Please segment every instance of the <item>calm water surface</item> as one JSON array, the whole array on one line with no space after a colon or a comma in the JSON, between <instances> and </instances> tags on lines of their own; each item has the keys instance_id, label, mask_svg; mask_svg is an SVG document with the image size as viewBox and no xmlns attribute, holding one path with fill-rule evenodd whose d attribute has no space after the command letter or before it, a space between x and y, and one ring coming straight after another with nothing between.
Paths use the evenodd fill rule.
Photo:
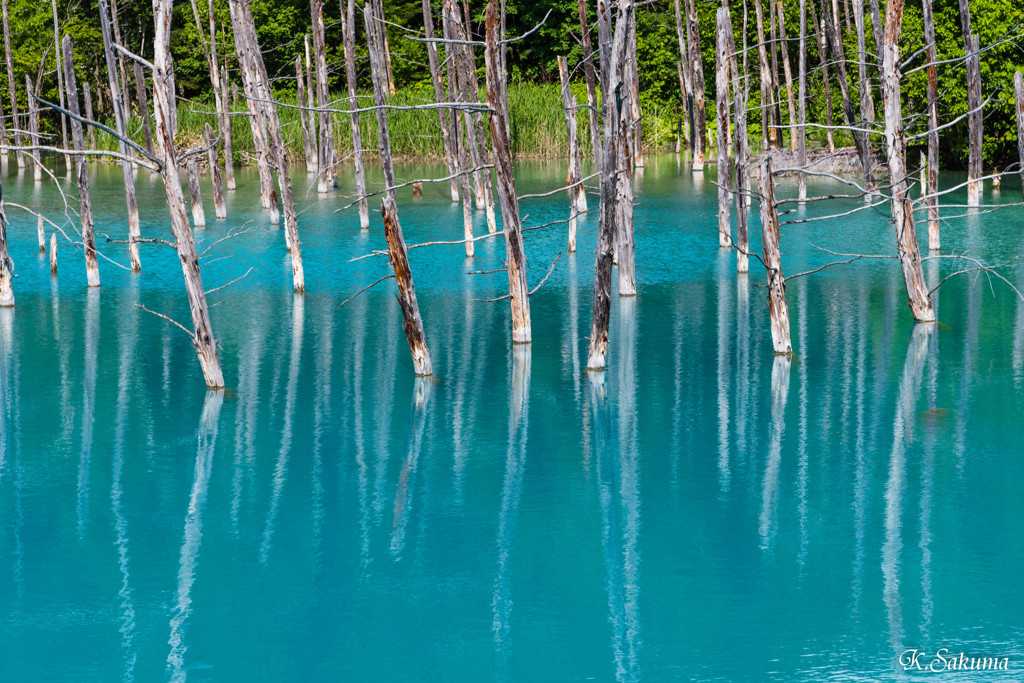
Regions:
<instances>
[{"instance_id":1,"label":"calm water surface","mask_svg":"<svg viewBox=\"0 0 1024 683\"><path fill-rule=\"evenodd\" d=\"M475 260L463 259L461 247L430 247L410 252L437 380L415 381L390 281L338 309L341 300L389 271L385 258L347 260L384 245L378 215L365 235L342 198L298 191L308 295L295 298L281 232L266 229L255 174L245 170L228 202L229 218L196 233L206 246L245 225L254 229L211 248L203 276L209 289L254 269L247 278L210 296L229 392L207 395L188 338L138 305L188 320L180 270L171 249L146 245L141 276L101 260L103 288L87 292L80 251L61 243L59 276L51 280L46 255L36 253L35 218L8 206L18 308L0 313L0 681L482 680L901 680L898 656L908 648L1010 658L1003 681L1024 678L1024 495L1019 427L1024 417L1024 307L1004 283L971 274L950 281L936 294L940 325L914 328L895 262L866 260L788 283L795 359L773 358L760 267L737 279L732 254L716 248L714 170L699 183L670 156L652 156L637 183L637 299L613 299L609 370L597 379L584 376L597 212L582 220L578 255L564 255L532 300L533 348L511 348L508 304L476 301L504 293L504 276L466 274L500 267L501 240L478 241ZM784 226L784 270L803 271L832 259L808 243L843 252L893 253L891 229L878 212L862 211L842 219ZM945 222L945 250L1001 262L1024 248L1024 213L1017 207ZM407 241L461 237L461 212L436 183L421 198L399 195ZM120 171L102 167L93 176L98 232L126 236ZM51 182L38 186L11 168L4 177L5 199L43 209L60 223L64 205ZM526 233L531 283L538 282L564 244L564 225ZM143 170L138 180L144 235L167 234L163 186ZM519 193L550 190L566 177L562 166L524 163L518 167ZM561 196L522 202L527 226L563 218L569 202ZM962 265L931 259L925 269L932 283ZM1016 202L1020 189L1008 182L988 203ZM922 674L921 680L979 680L978 674ZM103 252L124 265L124 247L100 239ZM860 203L797 209L790 220ZM400 176L443 175L440 168L407 166ZM1024 286L1024 269L1012 264L1007 278Z\"/></svg>"}]
</instances>

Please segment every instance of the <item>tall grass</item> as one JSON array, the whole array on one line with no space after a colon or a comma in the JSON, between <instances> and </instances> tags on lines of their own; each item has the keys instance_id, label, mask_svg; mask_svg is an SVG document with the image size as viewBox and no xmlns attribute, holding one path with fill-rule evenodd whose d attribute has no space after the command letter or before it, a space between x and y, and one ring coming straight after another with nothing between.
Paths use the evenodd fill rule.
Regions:
<instances>
[{"instance_id":1,"label":"tall grass","mask_svg":"<svg viewBox=\"0 0 1024 683\"><path fill-rule=\"evenodd\" d=\"M564 158L568 153L568 142L559 86L555 84L533 84L520 82L509 85L512 154L519 158ZM438 159L443 157L438 111L432 110L388 110L388 124L393 157L407 159ZM202 146L204 124L209 123L216 132L217 124L211 108L198 103L180 103L179 107L177 144L180 149ZM643 139L645 147L658 148L675 142L675 117L666 105L648 104L643 111ZM304 154L300 116L295 93L279 91L276 98L283 104L278 109L286 144L293 161L301 161ZM252 160L253 147L251 131L243 100L231 107L241 115L231 116L233 149L238 163L247 163ZM349 115L333 112L330 116L339 155L343 158L351 154L352 146ZM409 106L433 102L433 91L428 88L407 88L390 97L389 105ZM365 153L371 155L378 153L377 121L375 113L360 114L361 137ZM578 132L582 155L591 155L591 140L587 110L581 107L578 111ZM140 118L136 116L129 121L129 134L140 146L144 144ZM97 145L103 149L116 149L116 141L107 134L97 131ZM578 102L586 104L586 89L581 84L573 88ZM335 93L335 109L348 109L348 100ZM360 106L365 107L372 103L370 95L360 95Z\"/></svg>"}]
</instances>

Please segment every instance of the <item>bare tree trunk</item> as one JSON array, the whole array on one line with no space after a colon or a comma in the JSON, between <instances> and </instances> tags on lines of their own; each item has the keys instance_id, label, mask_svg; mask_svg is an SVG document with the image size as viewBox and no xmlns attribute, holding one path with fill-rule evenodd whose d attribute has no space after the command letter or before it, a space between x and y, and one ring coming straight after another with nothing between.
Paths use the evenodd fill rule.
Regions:
<instances>
[{"instance_id":1,"label":"bare tree trunk","mask_svg":"<svg viewBox=\"0 0 1024 683\"><path fill-rule=\"evenodd\" d=\"M305 67L303 79L306 85L305 101L298 103L303 104L308 108L306 112L310 135L310 151L306 159L306 167L308 175L317 173L319 155L318 148L317 123L317 115L313 110L315 106L316 80L311 54L309 35L304 34L304 47Z\"/></svg>"},{"instance_id":2,"label":"bare tree trunk","mask_svg":"<svg viewBox=\"0 0 1024 683\"><path fill-rule=\"evenodd\" d=\"M781 88L779 76L778 53L778 42L776 22L776 13L772 7L773 0L767 0L769 16L769 51L772 88L770 92L772 103L770 111L775 138L773 140L770 132L769 136L775 148L780 149L784 143L784 135L781 128L782 124L781 113Z\"/></svg>"},{"instance_id":3,"label":"bare tree trunk","mask_svg":"<svg viewBox=\"0 0 1024 683\"><path fill-rule=\"evenodd\" d=\"M458 101L467 103L476 102L478 98L471 90L469 74L475 67L473 56L466 46L458 43L467 40L457 2L452 0L445 0L444 30L447 38L455 41L453 52L454 58L450 63L449 70L450 79L454 79L459 97ZM481 165L479 150L476 141L471 112L461 111L456 115L463 121L464 134L461 140L469 152L473 169L478 169ZM484 184L480 170L474 170L472 175L475 192L476 208L481 211L484 207Z\"/></svg>"},{"instance_id":4,"label":"bare tree trunk","mask_svg":"<svg viewBox=\"0 0 1024 683\"><path fill-rule=\"evenodd\" d=\"M969 4L968 0L959 0L959 7L964 43L966 74L968 117L968 171L967 200L968 206L976 206L980 204L981 184L979 178L983 176L983 107L980 67L980 50L978 37L972 30Z\"/></svg>"},{"instance_id":5,"label":"bare tree trunk","mask_svg":"<svg viewBox=\"0 0 1024 683\"><path fill-rule=\"evenodd\" d=\"M57 272L57 248L56 233L52 233L50 241L50 266L51 276L55 276Z\"/></svg>"},{"instance_id":6,"label":"bare tree trunk","mask_svg":"<svg viewBox=\"0 0 1024 683\"><path fill-rule=\"evenodd\" d=\"M885 135L888 150L889 180L892 190L892 213L897 239L897 253L902 269L912 313L916 322L934 322L936 318L923 272L914 219L914 209L907 180L906 157L906 146L901 107L901 76L899 70L899 43L904 5L903 0L888 0L882 60L882 91L883 95Z\"/></svg>"},{"instance_id":7,"label":"bare tree trunk","mask_svg":"<svg viewBox=\"0 0 1024 683\"><path fill-rule=\"evenodd\" d=\"M606 369L610 310L611 275L615 246L615 230L617 214L617 149L619 145L622 111L622 104L615 97L603 96L602 101L604 131L600 175L600 212L595 267L591 330L588 354L587 369L593 371ZM617 93L622 86L623 64L626 58L626 14L633 11L632 0L618 3L615 9L616 19L613 32L612 9L607 0L598 0L597 10L602 86L602 93ZM687 8L691 39L690 48L698 56L691 62L696 64L699 59L698 42L693 41L697 19ZM695 69L695 92L697 87ZM696 116L700 120L701 112Z\"/></svg>"},{"instance_id":8,"label":"bare tree trunk","mask_svg":"<svg viewBox=\"0 0 1024 683\"><path fill-rule=\"evenodd\" d=\"M691 53L691 68L693 76L694 108L694 115L696 131L694 138L693 156L692 163L694 171L702 171L704 166L707 144L707 134L706 115L704 107L704 88L703 61L701 53L698 20L693 0L689 0L689 10L687 18L690 38L688 45ZM609 92L603 88L601 92ZM602 69L604 68L602 59Z\"/></svg>"},{"instance_id":9,"label":"bare tree trunk","mask_svg":"<svg viewBox=\"0 0 1024 683\"><path fill-rule=\"evenodd\" d=\"M258 44L253 17L249 0L241 0L236 4L232 4L232 18L235 36L235 42L244 81L248 81L250 90L255 94L267 125L269 145L276 169L285 221L285 235L286 247L290 251L294 292L301 293L305 291L304 274L290 171L282 129L269 79Z\"/></svg>"},{"instance_id":10,"label":"bare tree trunk","mask_svg":"<svg viewBox=\"0 0 1024 683\"><path fill-rule=\"evenodd\" d=\"M329 98L325 49L325 33L323 11L323 0L310 0L311 8L314 57L316 72L316 85L317 103L320 108L318 126L320 135L318 165L318 192L323 195L328 192L335 172L334 163L335 150L330 112L322 110L330 106Z\"/></svg>"},{"instance_id":11,"label":"bare tree trunk","mask_svg":"<svg viewBox=\"0 0 1024 683\"><path fill-rule=\"evenodd\" d=\"M61 61L60 39L59 35L60 33L56 2L56 0L51 0L54 29L54 52L56 61L59 99L59 103L62 109L65 109L64 84L63 71ZM63 149L68 149L67 124L67 117L62 113L60 114L61 126L61 140ZM71 160L70 155L65 154L65 164L70 173L71 165ZM6 138L5 132L3 137Z\"/></svg>"},{"instance_id":12,"label":"bare tree trunk","mask_svg":"<svg viewBox=\"0 0 1024 683\"><path fill-rule=\"evenodd\" d=\"M638 62L635 12L631 15L627 49L629 53L626 63L626 78L625 82L630 96L630 119L628 127L632 153L631 167L644 167L642 148L642 118L640 109Z\"/></svg>"},{"instance_id":13,"label":"bare tree trunk","mask_svg":"<svg viewBox=\"0 0 1024 683\"><path fill-rule=\"evenodd\" d=\"M568 178L570 203L569 252L575 252L576 214L586 212L588 208L586 199L585 190L582 185L582 175L581 158L577 133L576 100L571 90L571 86L566 58L561 56L558 59L562 96L563 108L565 113L569 147L569 159Z\"/></svg>"},{"instance_id":14,"label":"bare tree trunk","mask_svg":"<svg viewBox=\"0 0 1024 683\"><path fill-rule=\"evenodd\" d=\"M1014 76L1015 104L1015 111L1016 127L1018 139L1018 148L1020 168L1020 172L1022 184L1022 193L1024 193L1024 78L1022 78L1021 73L1017 72Z\"/></svg>"},{"instance_id":15,"label":"bare tree trunk","mask_svg":"<svg viewBox=\"0 0 1024 683\"><path fill-rule=\"evenodd\" d=\"M452 202L459 202L459 180L456 176L458 164L456 157L454 123L454 112L443 109L438 109L438 114L443 146L448 173L451 178L449 183ZM426 46L432 85L436 102L440 103L445 101L443 81L436 43L427 42ZM422 9L425 29L424 33L426 40L431 41L434 37L433 20L430 0L422 0Z\"/></svg>"},{"instance_id":16,"label":"bare tree trunk","mask_svg":"<svg viewBox=\"0 0 1024 683\"><path fill-rule=\"evenodd\" d=\"M0 307L12 307L16 304L12 285L13 269L13 263L8 254L7 239L7 219L4 206L2 180L0 180Z\"/></svg>"},{"instance_id":17,"label":"bare tree trunk","mask_svg":"<svg viewBox=\"0 0 1024 683\"><path fill-rule=\"evenodd\" d=\"M833 130L833 118L830 79L825 47L825 37L820 29L814 2L811 2L810 6L813 31L815 35L815 42L822 74L824 92L826 103L825 109L826 119L826 135L830 153L835 153L835 146Z\"/></svg>"},{"instance_id":18,"label":"bare tree trunk","mask_svg":"<svg viewBox=\"0 0 1024 683\"><path fill-rule=\"evenodd\" d=\"M220 168L217 162L217 151L216 140L213 133L212 127L207 123L204 127L204 140L208 148L208 163L210 168L215 210L215 215L217 219L226 219L226 210L223 190L223 186Z\"/></svg>"},{"instance_id":19,"label":"bare tree trunk","mask_svg":"<svg viewBox=\"0 0 1024 683\"><path fill-rule=\"evenodd\" d=\"M94 116L92 99L91 94L91 90L88 82L84 82L83 86L85 113L87 119L91 120L95 120ZM88 130L85 134L86 149L91 149L95 148L95 130L90 126ZM68 92L70 98L70 89Z\"/></svg>"},{"instance_id":20,"label":"bare tree trunk","mask_svg":"<svg viewBox=\"0 0 1024 683\"><path fill-rule=\"evenodd\" d=\"M41 213L37 217L37 237L40 252L45 253L46 249L45 238L44 219ZM0 196L2 196L2 188L0 188Z\"/></svg>"},{"instance_id":21,"label":"bare tree trunk","mask_svg":"<svg viewBox=\"0 0 1024 683\"><path fill-rule=\"evenodd\" d=\"M77 181L80 205L81 231L88 283L89 287L98 287L100 283L90 198L88 172L85 154L76 154ZM65 81L68 97L68 111L72 114L71 121L73 149L79 152L85 150L82 124L75 117L79 115L77 87L74 71L74 65L71 40L66 34L63 39L63 67L65 71Z\"/></svg>"},{"instance_id":22,"label":"bare tree trunk","mask_svg":"<svg viewBox=\"0 0 1024 683\"><path fill-rule=\"evenodd\" d=\"M122 139L118 141L120 154L127 156L130 154L130 149L124 139L128 138L126 116L129 109L124 103L116 69L112 45L113 38L109 18L110 9L107 4L107 0L98 0L98 5L108 77L112 95L116 131ZM129 253L132 271L141 271L138 243L141 237L140 222L134 183L134 177L130 163L120 159L125 193L126 208L128 213L129 239Z\"/></svg>"},{"instance_id":23,"label":"bare tree trunk","mask_svg":"<svg viewBox=\"0 0 1024 683\"><path fill-rule=\"evenodd\" d=\"M481 170L481 176L483 194L482 199L489 233L494 233L496 229L491 170ZM477 111L472 114L475 132L475 138L477 149L478 166L487 166L491 164L491 157L487 144L487 137L481 112ZM480 102L479 95L480 90L475 61L472 48L465 46L466 55L467 79L472 97L471 101L475 103ZM507 102L507 83L503 83L503 97ZM469 16L467 12L467 38L469 37L468 24Z\"/></svg>"},{"instance_id":24,"label":"bare tree trunk","mask_svg":"<svg viewBox=\"0 0 1024 683\"><path fill-rule=\"evenodd\" d=\"M473 227L472 207L473 195L471 187L470 169L474 166L470 159L468 134L460 134L459 120L465 116L457 109L452 109L451 113L452 119L452 142L456 156L457 170L462 202L465 248L467 258L474 256ZM462 72L458 65L461 52L455 44L449 42L445 44L447 69L449 101L458 103L463 102L463 91L460 84ZM442 31L446 40L453 40L453 24L449 0L443 0L442 13Z\"/></svg>"},{"instance_id":25,"label":"bare tree trunk","mask_svg":"<svg viewBox=\"0 0 1024 683\"><path fill-rule=\"evenodd\" d=\"M34 106L31 100L31 95L36 90L29 75L25 74L26 92L29 97L27 104L30 136L30 144L37 147L40 143L39 132L39 111L38 106ZM38 149L30 151L33 164L33 175L35 183L41 182L42 178L42 166L40 160L40 153Z\"/></svg>"},{"instance_id":26,"label":"bare tree trunk","mask_svg":"<svg viewBox=\"0 0 1024 683\"><path fill-rule=\"evenodd\" d=\"M508 103L504 96L503 84L507 76L503 70L498 41L498 9L497 0L489 0L487 5L485 63L488 104L491 108L490 127L495 153L495 165L504 231L506 252L506 264L511 302L512 336L513 343L528 343L532 342L529 290L527 280L527 267L518 202L512 168L510 142L508 138Z\"/></svg>"},{"instance_id":27,"label":"bare tree trunk","mask_svg":"<svg viewBox=\"0 0 1024 683\"><path fill-rule=\"evenodd\" d=\"M2 13L5 51L11 109L12 126L14 130L15 146L22 147L21 131L24 127L20 122L11 46L8 9L7 0L1 0L2 4ZM24 168L25 162L23 154L17 154L16 159L18 168Z\"/></svg>"},{"instance_id":28,"label":"bare tree trunk","mask_svg":"<svg viewBox=\"0 0 1024 683\"><path fill-rule=\"evenodd\" d=\"M627 94L622 101L619 135L619 140L616 150L616 240L615 245L618 269L619 297L636 297L635 266L634 214L631 161L633 161L631 141L632 126L625 123L632 115L632 92L625 80L629 77L629 65L624 63L621 72L623 76L623 92ZM626 22L632 22L635 12L630 11L626 17ZM627 62L629 52L627 39Z\"/></svg>"},{"instance_id":29,"label":"bare tree trunk","mask_svg":"<svg viewBox=\"0 0 1024 683\"><path fill-rule=\"evenodd\" d=\"M187 158L186 163L187 179L190 197L191 210L193 219L193 225L197 228L206 226L205 216L200 187L198 170L196 160L196 154L192 154Z\"/></svg>"},{"instance_id":30,"label":"bare tree trunk","mask_svg":"<svg viewBox=\"0 0 1024 683\"><path fill-rule=\"evenodd\" d=\"M203 371L206 387L217 390L225 385L210 321L206 297L192 232L187 220L171 127L171 93L169 43L173 0L154 0L155 27L153 88L156 131L163 160L161 174L166 192L175 244L182 269L194 328L191 338Z\"/></svg>"},{"instance_id":31,"label":"bare tree trunk","mask_svg":"<svg viewBox=\"0 0 1024 683\"><path fill-rule=\"evenodd\" d=\"M304 157L308 173L312 162L313 171L315 172L315 154L313 150L310 130L309 121L314 115L313 112L305 108L300 108L299 113L303 142ZM306 87L304 81L304 72L301 57L296 57L295 63L296 67L297 96L300 107L304 107L306 100Z\"/></svg>"},{"instance_id":32,"label":"bare tree trunk","mask_svg":"<svg viewBox=\"0 0 1024 683\"><path fill-rule=\"evenodd\" d=\"M927 85L928 133L927 188L929 250L939 250L941 246L939 220L938 175L939 164L938 101L937 55L934 22L932 10L932 0L923 0L923 15L926 50L928 87ZM1015 84L1020 79L1019 75L1015 75ZM1022 144L1019 138L1018 145Z\"/></svg>"},{"instance_id":33,"label":"bare tree trunk","mask_svg":"<svg viewBox=\"0 0 1024 683\"><path fill-rule=\"evenodd\" d=\"M773 145L776 133L770 124L770 117L772 94L773 90L764 29L763 9L760 0L754 0L755 13L757 33L760 82L760 108L762 135L762 150L767 150Z\"/></svg>"},{"instance_id":34,"label":"bare tree trunk","mask_svg":"<svg viewBox=\"0 0 1024 683\"><path fill-rule=\"evenodd\" d=\"M807 165L806 142L806 43L807 21L806 0L799 0L799 33L798 56L798 127L795 132L797 141L798 164L802 170ZM798 178L798 200L802 203L807 199L806 175L800 171ZM853 0L857 3L862 0Z\"/></svg>"},{"instance_id":35,"label":"bare tree trunk","mask_svg":"<svg viewBox=\"0 0 1024 683\"><path fill-rule=\"evenodd\" d=\"M225 173L225 182L227 190L236 190L236 184L234 172L233 143L232 127L233 117L228 97L228 83L229 83L226 64L221 66L221 89L224 96L224 117L223 138Z\"/></svg>"},{"instance_id":36,"label":"bare tree trunk","mask_svg":"<svg viewBox=\"0 0 1024 683\"><path fill-rule=\"evenodd\" d=\"M150 115L144 75L142 65L133 61L133 68L136 85L136 94L138 107L147 150L150 155L154 155L153 137L150 122Z\"/></svg>"},{"instance_id":37,"label":"bare tree trunk","mask_svg":"<svg viewBox=\"0 0 1024 683\"><path fill-rule=\"evenodd\" d=\"M748 211L750 204L750 157L747 124L747 108L748 96L745 76L734 80L733 99L735 134L736 189L735 200L737 215L736 227L737 249L737 273L747 273L749 269L748 258L749 245L748 222ZM735 39L731 30L726 35L728 53L735 55L736 51Z\"/></svg>"},{"instance_id":38,"label":"bare tree trunk","mask_svg":"<svg viewBox=\"0 0 1024 683\"><path fill-rule=\"evenodd\" d=\"M376 112L381 159L386 185L389 189L385 192L381 211L384 219L385 237L388 245L390 258L399 292L398 299L403 314L403 328L410 350L416 376L428 376L432 374L431 359L420 314L403 234L397 211L394 172L392 163L386 110L382 108L386 101L382 79L383 70L375 36L377 28L368 2L364 9L364 25L366 29L375 104L378 108Z\"/></svg>"},{"instance_id":39,"label":"bare tree trunk","mask_svg":"<svg viewBox=\"0 0 1024 683\"><path fill-rule=\"evenodd\" d=\"M728 140L730 98L729 87L729 60L728 37L731 33L731 25L728 10L720 7L717 11L716 70L716 116L718 216L719 247L727 247L731 246L730 204L732 192L732 181L731 164L728 152Z\"/></svg>"},{"instance_id":40,"label":"bare tree trunk","mask_svg":"<svg viewBox=\"0 0 1024 683\"><path fill-rule=\"evenodd\" d=\"M785 298L785 279L781 270L781 258L779 242L779 222L775 199L775 193L771 157L766 155L761 164L759 179L761 198L761 213L763 254L768 278L770 324L774 351L776 355L792 355L792 350L787 302Z\"/></svg>"},{"instance_id":41,"label":"bare tree trunk","mask_svg":"<svg viewBox=\"0 0 1024 683\"><path fill-rule=\"evenodd\" d=\"M790 132L790 145L792 150L797 151L796 132L793 128L796 117L791 64L789 53L782 0L777 0L778 30L787 91L787 98Z\"/></svg>"},{"instance_id":42,"label":"bare tree trunk","mask_svg":"<svg viewBox=\"0 0 1024 683\"><path fill-rule=\"evenodd\" d=\"M597 107L596 84L597 80L586 10L586 0L578 0L578 10L581 28L583 69L587 87L588 112L592 151L596 168L601 168L601 143L600 126ZM678 6L679 0L676 0L677 24L677 30L681 30L678 18ZM687 60L686 52L682 52L682 59ZM504 12L501 20L504 22ZM689 104L686 111L690 110Z\"/></svg>"},{"instance_id":43,"label":"bare tree trunk","mask_svg":"<svg viewBox=\"0 0 1024 683\"><path fill-rule=\"evenodd\" d=\"M368 206L366 198L366 186L363 162L363 154L359 116L355 110L358 109L357 87L355 63L355 0L348 0L346 14L343 23L346 74L351 114L349 114L353 146L353 155L355 172L356 190L359 200L359 219L361 229L365 230L369 228Z\"/></svg>"}]
</instances>

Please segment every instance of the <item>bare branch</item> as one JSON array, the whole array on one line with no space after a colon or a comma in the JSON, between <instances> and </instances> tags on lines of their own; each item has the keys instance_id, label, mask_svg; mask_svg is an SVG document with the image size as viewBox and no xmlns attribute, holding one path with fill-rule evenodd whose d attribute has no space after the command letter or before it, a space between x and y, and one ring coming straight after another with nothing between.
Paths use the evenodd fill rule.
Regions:
<instances>
[{"instance_id":1,"label":"bare branch","mask_svg":"<svg viewBox=\"0 0 1024 683\"><path fill-rule=\"evenodd\" d=\"M337 308L340 308L361 294L366 291L387 279L392 279L396 276L393 273L380 278L369 285L361 289L351 296L340 303Z\"/></svg>"}]
</instances>

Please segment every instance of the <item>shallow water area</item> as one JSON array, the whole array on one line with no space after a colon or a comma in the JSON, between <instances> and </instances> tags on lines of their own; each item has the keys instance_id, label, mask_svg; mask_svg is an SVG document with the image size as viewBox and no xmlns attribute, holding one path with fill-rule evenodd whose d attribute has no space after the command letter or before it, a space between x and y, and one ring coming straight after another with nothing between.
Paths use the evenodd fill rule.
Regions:
<instances>
[{"instance_id":1,"label":"shallow water area","mask_svg":"<svg viewBox=\"0 0 1024 683\"><path fill-rule=\"evenodd\" d=\"M210 297L228 392L208 394L187 336L140 305L185 322L189 316L176 254L164 245L145 245L138 275L101 258L102 288L87 290L81 252L59 237L59 275L37 249L35 217L7 206L17 308L0 312L0 680L381 680L1018 680L1024 677L1024 596L1018 586L1024 559L1024 470L1016 428L1024 419L1024 304L1002 280L975 272L951 278L934 293L940 324L914 326L896 261L866 258L787 283L795 358L775 358L769 337L764 270L753 259L749 276L735 275L735 253L717 248L715 169L695 177L676 156L651 154L636 178L636 299L613 296L608 371L586 375L598 199L580 221L578 253L566 254L564 223L525 233L531 287L562 251L550 277L531 299L533 344L511 345L508 301L484 302L508 291L505 273L468 274L502 267L503 238L481 239L470 261L460 245L416 248L409 253L436 378L414 379L392 281L383 282L339 308L340 302L389 272L386 256L349 260L384 247L378 204L371 198L371 230L360 232L355 207L339 212L355 189L348 167L337 191L318 197L314 177L293 171L308 294L294 296L282 230L268 227L254 170L241 170L223 222L214 218L208 177L202 178L208 227L196 230L207 290L250 274ZM796 274L842 258L823 252L893 254L894 239L882 205L837 219L782 225L783 271ZM999 263L1021 253L1024 211L1018 205L990 212L947 208L942 251ZM407 243L462 239L462 214L443 183L426 183L422 198L400 189L398 207ZM99 251L125 266L127 229L120 169L102 164L91 172ZM3 175L3 196L64 224L65 202L51 180L38 185L11 163ZM1007 671L905 672L905 651L919 649L923 668L945 647L948 656L1008 658ZM160 178L140 169L137 184L144 237L170 237ZM546 192L565 183L565 165L524 161L516 166L518 194ZM562 193L520 202L526 228L567 218L569 199ZM858 200L782 205L784 222L864 207ZM924 262L930 284L970 265L945 257ZM1007 179L999 193L984 193L985 205L1018 202L1020 185ZM440 166L399 166L399 181L447 174ZM60 162L55 172L74 216L75 190ZM848 191L836 182L809 181L811 195ZM757 202L750 210L752 251L761 249ZM1014 262L1000 271L1021 289L1024 269ZM780 179L779 199L795 196L795 180ZM474 211L476 234L487 232L483 212ZM374 169L367 184L378 191L384 178Z\"/></svg>"}]
</instances>

